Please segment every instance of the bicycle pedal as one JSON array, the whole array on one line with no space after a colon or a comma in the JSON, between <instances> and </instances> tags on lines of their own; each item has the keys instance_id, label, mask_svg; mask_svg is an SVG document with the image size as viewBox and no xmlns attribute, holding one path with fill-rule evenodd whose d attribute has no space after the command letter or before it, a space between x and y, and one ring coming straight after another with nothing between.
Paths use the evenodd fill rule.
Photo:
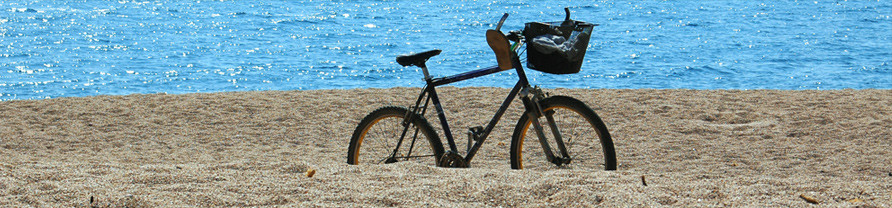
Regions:
<instances>
[{"instance_id":1,"label":"bicycle pedal","mask_svg":"<svg viewBox=\"0 0 892 208\"><path fill-rule=\"evenodd\" d=\"M481 138L480 137L481 132L483 131L483 127L481 126L478 126L474 127L470 127L467 133L468 137L468 140L466 152L470 152L470 150L474 142L479 142Z\"/></svg>"},{"instance_id":2,"label":"bicycle pedal","mask_svg":"<svg viewBox=\"0 0 892 208\"><path fill-rule=\"evenodd\" d=\"M481 126L475 126L477 127L473 127L469 128L468 133L469 142L470 140L477 141L478 141L482 138L480 138L483 131L483 127Z\"/></svg>"},{"instance_id":3,"label":"bicycle pedal","mask_svg":"<svg viewBox=\"0 0 892 208\"><path fill-rule=\"evenodd\" d=\"M469 128L469 133L473 134L473 135L475 139L476 140L480 139L478 138L483 131L484 130L482 126L475 126L477 127L473 127Z\"/></svg>"}]
</instances>

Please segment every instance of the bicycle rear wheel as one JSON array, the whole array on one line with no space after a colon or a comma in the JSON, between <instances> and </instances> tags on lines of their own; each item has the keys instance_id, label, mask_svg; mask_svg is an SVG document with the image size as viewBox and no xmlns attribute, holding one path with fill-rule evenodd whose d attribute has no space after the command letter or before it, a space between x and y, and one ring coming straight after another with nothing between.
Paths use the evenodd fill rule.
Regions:
<instances>
[{"instance_id":1,"label":"bicycle rear wheel","mask_svg":"<svg viewBox=\"0 0 892 208\"><path fill-rule=\"evenodd\" d=\"M543 133L547 138L549 144L556 157L562 157L561 152L558 148L553 137L553 131L558 131L562 137L568 153L571 159L569 163L560 167L572 168L616 170L616 160L613 142L605 125L595 112L582 102L571 97L559 96L552 96L541 101L540 105L545 113L553 115L557 129L551 129L546 119L542 117L539 121L543 128ZM548 161L534 129L529 114L525 113L520 119L513 133L510 153L512 169L541 169L557 166Z\"/></svg>"},{"instance_id":2,"label":"bicycle rear wheel","mask_svg":"<svg viewBox=\"0 0 892 208\"><path fill-rule=\"evenodd\" d=\"M438 158L443 155L443 147L436 133L428 122L422 117L413 113L405 107L388 106L373 111L362 120L355 130L351 139L348 151L347 164L380 164L407 161L413 161L426 164L435 165ZM403 139L400 143L401 134Z\"/></svg>"}]
</instances>

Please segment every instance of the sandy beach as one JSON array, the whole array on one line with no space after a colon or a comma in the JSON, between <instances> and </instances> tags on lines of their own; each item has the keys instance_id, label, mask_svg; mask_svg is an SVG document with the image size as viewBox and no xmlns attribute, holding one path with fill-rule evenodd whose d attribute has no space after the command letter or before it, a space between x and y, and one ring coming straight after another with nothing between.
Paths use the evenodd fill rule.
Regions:
<instances>
[{"instance_id":1,"label":"sandy beach","mask_svg":"<svg viewBox=\"0 0 892 208\"><path fill-rule=\"evenodd\" d=\"M256 207L275 206L322 207L500 207L643 207L666 206L693 207L719 206L790 207L892 207L892 90L828 90L824 91L746 90L625 90L545 89L553 95L569 95L584 101L602 117L613 136L619 162L618 171L567 169L511 170L508 157L511 133L523 107L515 101L468 169L441 168L407 162L383 165L346 165L346 152L353 129L366 113L386 105L410 105L420 89L416 88L239 92L170 95L165 94L63 98L31 101L0 101L0 207ZM451 124L461 136L467 127L486 124L509 89L448 87L439 89Z\"/></svg>"}]
</instances>

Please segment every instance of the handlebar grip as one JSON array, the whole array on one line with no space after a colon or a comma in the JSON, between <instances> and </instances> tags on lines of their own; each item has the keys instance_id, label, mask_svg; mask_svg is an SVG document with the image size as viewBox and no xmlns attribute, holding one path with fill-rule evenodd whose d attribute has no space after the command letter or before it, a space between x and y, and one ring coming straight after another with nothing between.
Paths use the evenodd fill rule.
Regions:
<instances>
[{"instance_id":1,"label":"handlebar grip","mask_svg":"<svg viewBox=\"0 0 892 208\"><path fill-rule=\"evenodd\" d=\"M564 10L565 10L565 14L566 14L564 22L565 21L570 21L570 11L568 7L565 7Z\"/></svg>"},{"instance_id":2,"label":"handlebar grip","mask_svg":"<svg viewBox=\"0 0 892 208\"><path fill-rule=\"evenodd\" d=\"M495 29L496 31L500 31L500 29L504 22L507 18L509 15L508 13L504 13L504 14L498 23L496 28Z\"/></svg>"},{"instance_id":3,"label":"handlebar grip","mask_svg":"<svg viewBox=\"0 0 892 208\"><path fill-rule=\"evenodd\" d=\"M570 11L568 7L565 7L564 9L566 14L565 19L561 24L561 27L571 26L575 26L575 21L571 20L570 17Z\"/></svg>"}]
</instances>

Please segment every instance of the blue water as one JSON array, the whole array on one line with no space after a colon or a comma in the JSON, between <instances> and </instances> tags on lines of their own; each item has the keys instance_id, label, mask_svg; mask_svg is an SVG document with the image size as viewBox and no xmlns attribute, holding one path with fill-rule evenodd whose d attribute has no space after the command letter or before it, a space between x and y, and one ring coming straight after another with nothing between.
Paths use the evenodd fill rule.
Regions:
<instances>
[{"instance_id":1,"label":"blue water","mask_svg":"<svg viewBox=\"0 0 892 208\"><path fill-rule=\"evenodd\" d=\"M511 14L502 31L522 29L524 21L555 21L563 19L563 7L571 7L574 19L600 24L594 31L581 73L570 75L553 75L529 71L530 81L543 87L596 88L781 89L892 88L892 1L574 1L554 0L505 3L494 1L386 1L375 0L321 1L298 0L208 1L166 0L156 1L40 0L22 1L0 1L0 100L145 93L178 93L265 90L295 90L304 89L418 87L423 85L419 69L400 67L393 59L397 55L434 49L445 50L442 54L431 59L428 65L436 77L494 65L494 58L484 40L484 31L491 28L504 11ZM454 84L458 86L512 86L517 76L509 71Z\"/></svg>"}]
</instances>

